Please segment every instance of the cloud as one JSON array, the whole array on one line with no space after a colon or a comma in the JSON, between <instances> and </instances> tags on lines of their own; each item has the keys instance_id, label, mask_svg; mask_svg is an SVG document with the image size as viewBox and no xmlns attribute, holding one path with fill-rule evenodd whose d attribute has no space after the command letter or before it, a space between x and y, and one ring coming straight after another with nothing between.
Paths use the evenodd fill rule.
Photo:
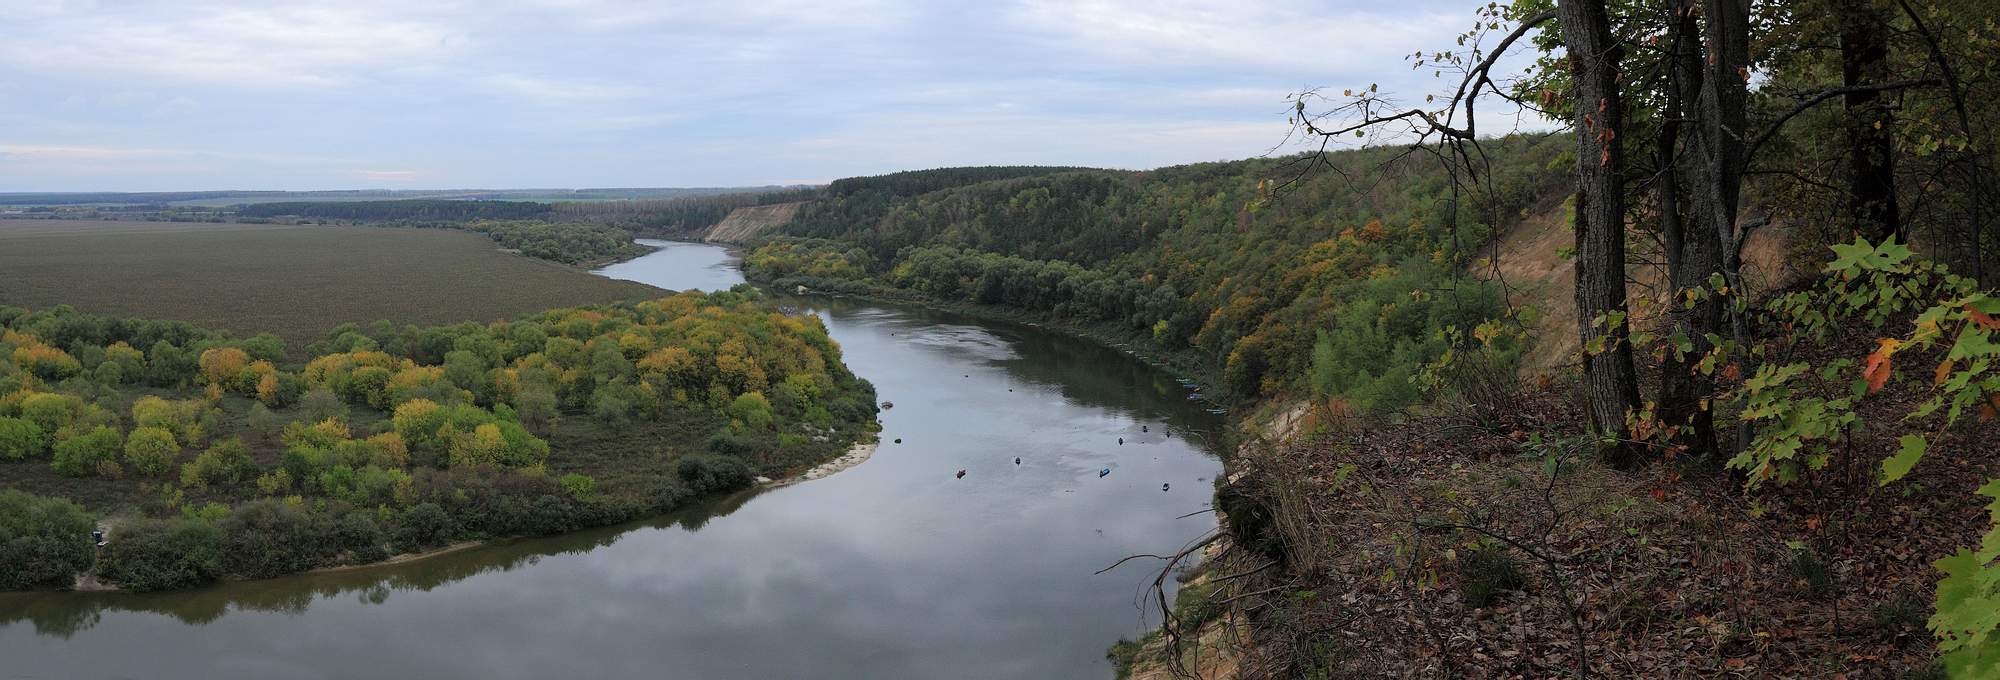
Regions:
<instances>
[{"instance_id":1,"label":"cloud","mask_svg":"<svg viewBox=\"0 0 2000 680\"><path fill-rule=\"evenodd\" d=\"M253 88L327 86L347 83L373 69L385 69L433 58L448 50L451 29L353 3L331 3L305 6L184 7L174 4L135 7L107 12L67 11L43 12L9 28L9 39L0 43L0 64L42 72L78 72L108 76L134 76L186 82L227 84Z\"/></svg>"},{"instance_id":2,"label":"cloud","mask_svg":"<svg viewBox=\"0 0 2000 680\"><path fill-rule=\"evenodd\" d=\"M504 74L485 77L484 82L494 90L526 99L545 103L562 104L627 99L642 96L647 90L637 85L620 83L577 81Z\"/></svg>"},{"instance_id":3,"label":"cloud","mask_svg":"<svg viewBox=\"0 0 2000 680\"><path fill-rule=\"evenodd\" d=\"M0 189L337 188L363 182L420 183L434 187L714 185L761 184L771 177L829 178L947 164L1053 163L1132 168L1259 155L1285 137L1285 96L1309 86L1358 87L1374 82L1412 102L1442 86L1402 60L1411 51L1451 46L1453 35L1470 25L1472 4L1463 0L999 0L989 3L938 3L921 0L430 0L302 0L280 4L251 0L0 0L8 35L0 43Z\"/></svg>"},{"instance_id":4,"label":"cloud","mask_svg":"<svg viewBox=\"0 0 2000 680\"><path fill-rule=\"evenodd\" d=\"M168 149L41 145L25 144L0 144L0 155L8 156L12 160L29 162L40 161L68 162L83 161L115 161L185 155L182 151Z\"/></svg>"},{"instance_id":5,"label":"cloud","mask_svg":"<svg viewBox=\"0 0 2000 680\"><path fill-rule=\"evenodd\" d=\"M1302 2L1247 3L1224 0L1025 0L1008 13L1010 21L1025 30L1051 37L1071 49L1109 59L1116 63L1157 69L1168 67L1251 67L1329 71L1357 68L1385 70L1402 66L1398 57L1424 47L1436 48L1449 45L1449 37L1470 27L1471 11L1458 14L1430 11L1404 6L1373 12Z\"/></svg>"}]
</instances>

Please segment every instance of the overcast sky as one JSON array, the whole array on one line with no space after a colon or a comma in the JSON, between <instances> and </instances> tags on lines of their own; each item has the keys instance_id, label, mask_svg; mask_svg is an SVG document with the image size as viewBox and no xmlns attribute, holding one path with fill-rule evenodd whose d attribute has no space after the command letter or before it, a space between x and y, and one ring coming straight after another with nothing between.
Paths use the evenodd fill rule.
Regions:
<instances>
[{"instance_id":1,"label":"overcast sky","mask_svg":"<svg viewBox=\"0 0 2000 680\"><path fill-rule=\"evenodd\" d=\"M1458 0L1247 1L1153 0L947 2L882 0L672 2L632 0L251 2L0 0L0 191L711 186L822 182L840 177L946 165L1062 164L1133 168L1257 156L1284 138L1286 95L1307 86L1364 87L1371 82L1416 101L1446 85L1402 58L1417 49L1442 49L1471 24L1475 3Z\"/></svg>"}]
</instances>

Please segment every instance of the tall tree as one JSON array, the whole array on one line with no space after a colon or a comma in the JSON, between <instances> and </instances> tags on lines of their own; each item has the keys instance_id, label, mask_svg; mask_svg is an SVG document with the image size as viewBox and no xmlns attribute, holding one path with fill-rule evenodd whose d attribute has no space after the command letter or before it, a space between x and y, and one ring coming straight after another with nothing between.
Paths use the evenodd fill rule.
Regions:
<instances>
[{"instance_id":1,"label":"tall tree","mask_svg":"<svg viewBox=\"0 0 2000 680\"><path fill-rule=\"evenodd\" d=\"M1576 303L1583 349L1584 398L1594 428L1601 434L1618 442L1607 454L1614 463L1636 463L1639 450L1628 442L1626 418L1638 405L1637 379L1629 338L1626 280L1624 166L1622 131L1625 122L1619 70L1624 48L1613 36L1604 0L1559 0L1557 14L1572 79L1572 120L1577 146L1577 182L1575 218Z\"/></svg>"},{"instance_id":2,"label":"tall tree","mask_svg":"<svg viewBox=\"0 0 2000 680\"><path fill-rule=\"evenodd\" d=\"M1848 174L1848 208L1852 230L1876 242L1902 233L1894 183L1895 163L1893 142L1894 126L1893 111L1884 92L1860 86L1885 83L1889 59L1888 28L1874 0L1839 0L1838 5L1840 55L1844 103Z\"/></svg>"}]
</instances>

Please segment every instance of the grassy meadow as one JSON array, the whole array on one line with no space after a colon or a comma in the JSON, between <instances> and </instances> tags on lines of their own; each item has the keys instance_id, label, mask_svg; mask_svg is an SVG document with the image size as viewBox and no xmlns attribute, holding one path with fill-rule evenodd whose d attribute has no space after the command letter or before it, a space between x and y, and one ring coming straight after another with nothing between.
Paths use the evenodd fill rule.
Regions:
<instances>
[{"instance_id":1,"label":"grassy meadow","mask_svg":"<svg viewBox=\"0 0 2000 680\"><path fill-rule=\"evenodd\" d=\"M501 251L484 235L454 230L259 224L36 220L0 220L0 303L38 309L64 303L92 313L184 320L245 336L268 331L284 338L294 353L341 323L386 319L396 323L425 325L506 319L542 310L658 296L662 291L643 284L605 279L578 269Z\"/></svg>"}]
</instances>

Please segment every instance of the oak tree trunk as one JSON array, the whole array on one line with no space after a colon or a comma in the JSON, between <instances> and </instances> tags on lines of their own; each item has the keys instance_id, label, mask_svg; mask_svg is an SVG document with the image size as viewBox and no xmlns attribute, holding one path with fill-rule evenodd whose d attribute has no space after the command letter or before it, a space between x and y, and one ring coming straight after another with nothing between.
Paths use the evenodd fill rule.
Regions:
<instances>
[{"instance_id":1,"label":"oak tree trunk","mask_svg":"<svg viewBox=\"0 0 2000 680\"><path fill-rule=\"evenodd\" d=\"M1620 45L1613 40L1604 0L1559 0L1558 18L1573 77L1574 123L1577 146L1577 183L1575 223L1576 301L1583 349L1583 394L1594 430L1618 443L1605 452L1612 464L1629 465L1639 462L1638 448L1630 443L1625 417L1638 405L1637 379L1629 339L1625 268L1623 170L1623 107L1619 87Z\"/></svg>"}]
</instances>

